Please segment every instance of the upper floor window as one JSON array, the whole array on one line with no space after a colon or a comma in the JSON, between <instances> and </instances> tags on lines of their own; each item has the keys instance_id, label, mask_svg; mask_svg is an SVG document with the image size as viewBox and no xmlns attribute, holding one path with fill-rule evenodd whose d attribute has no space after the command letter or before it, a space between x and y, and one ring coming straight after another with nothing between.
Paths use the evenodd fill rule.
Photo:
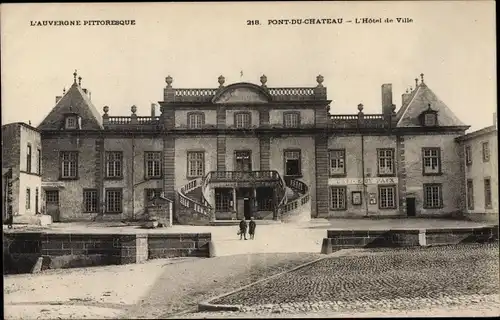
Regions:
<instances>
[{"instance_id":1,"label":"upper floor window","mask_svg":"<svg viewBox=\"0 0 500 320\"><path fill-rule=\"evenodd\" d=\"M484 142L483 141L482 146L483 162L488 162L490 158L489 143L490 142Z\"/></svg>"},{"instance_id":2,"label":"upper floor window","mask_svg":"<svg viewBox=\"0 0 500 320\"><path fill-rule=\"evenodd\" d=\"M394 149L378 149L378 175L392 175L395 173L394 166Z\"/></svg>"},{"instance_id":3,"label":"upper floor window","mask_svg":"<svg viewBox=\"0 0 500 320\"><path fill-rule=\"evenodd\" d=\"M432 209L435 208L442 208L442 185L440 184L424 184L424 208Z\"/></svg>"},{"instance_id":4,"label":"upper floor window","mask_svg":"<svg viewBox=\"0 0 500 320\"><path fill-rule=\"evenodd\" d=\"M423 164L423 174L426 175L431 175L440 174L441 172L441 164L440 149L438 148L423 148L422 150Z\"/></svg>"},{"instance_id":5,"label":"upper floor window","mask_svg":"<svg viewBox=\"0 0 500 320\"><path fill-rule=\"evenodd\" d=\"M188 128L193 129L200 129L205 123L205 118L204 113L200 112L194 112L192 113L188 113Z\"/></svg>"},{"instance_id":6,"label":"upper floor window","mask_svg":"<svg viewBox=\"0 0 500 320\"><path fill-rule=\"evenodd\" d=\"M283 117L284 127L291 128L298 127L300 124L300 112L284 112Z\"/></svg>"},{"instance_id":7,"label":"upper floor window","mask_svg":"<svg viewBox=\"0 0 500 320\"><path fill-rule=\"evenodd\" d=\"M27 173L31 173L32 171L32 148L30 144L27 145L26 163L26 171Z\"/></svg>"},{"instance_id":8,"label":"upper floor window","mask_svg":"<svg viewBox=\"0 0 500 320\"><path fill-rule=\"evenodd\" d=\"M204 153L203 151L199 152L195 152L189 152L187 153L188 161L188 177L200 177L204 175Z\"/></svg>"},{"instance_id":9,"label":"upper floor window","mask_svg":"<svg viewBox=\"0 0 500 320\"><path fill-rule=\"evenodd\" d=\"M234 118L235 116L235 127L238 128L249 128L251 125L251 114L248 112L238 112L240 113L235 113Z\"/></svg>"},{"instance_id":10,"label":"upper floor window","mask_svg":"<svg viewBox=\"0 0 500 320\"><path fill-rule=\"evenodd\" d=\"M471 165L472 163L472 151L471 146L466 146L465 149L465 153L466 163L467 165Z\"/></svg>"},{"instance_id":11,"label":"upper floor window","mask_svg":"<svg viewBox=\"0 0 500 320\"><path fill-rule=\"evenodd\" d=\"M160 178L161 176L161 152L145 152L145 157L144 155L145 163L145 175L146 179L156 178Z\"/></svg>"},{"instance_id":12,"label":"upper floor window","mask_svg":"<svg viewBox=\"0 0 500 320\"><path fill-rule=\"evenodd\" d=\"M118 152L115 151L111 152L106 152L106 177L109 178L121 178L122 176L122 164L123 156L122 152Z\"/></svg>"},{"instance_id":13,"label":"upper floor window","mask_svg":"<svg viewBox=\"0 0 500 320\"><path fill-rule=\"evenodd\" d=\"M41 153L41 149L37 149L37 173L40 174L42 173L42 162Z\"/></svg>"},{"instance_id":14,"label":"upper floor window","mask_svg":"<svg viewBox=\"0 0 500 320\"><path fill-rule=\"evenodd\" d=\"M78 165L78 152L68 151L63 151L65 152L61 152L61 161L60 174L61 178L71 179L75 179L77 178L78 170L77 171Z\"/></svg>"},{"instance_id":15,"label":"upper floor window","mask_svg":"<svg viewBox=\"0 0 500 320\"><path fill-rule=\"evenodd\" d=\"M302 175L301 170L301 151L299 150L286 150L285 152L284 150L285 174L287 176L300 176Z\"/></svg>"},{"instance_id":16,"label":"upper floor window","mask_svg":"<svg viewBox=\"0 0 500 320\"><path fill-rule=\"evenodd\" d=\"M345 150L343 149L341 150L330 150L329 153L329 159L330 175L344 175L346 174L345 161Z\"/></svg>"}]
</instances>

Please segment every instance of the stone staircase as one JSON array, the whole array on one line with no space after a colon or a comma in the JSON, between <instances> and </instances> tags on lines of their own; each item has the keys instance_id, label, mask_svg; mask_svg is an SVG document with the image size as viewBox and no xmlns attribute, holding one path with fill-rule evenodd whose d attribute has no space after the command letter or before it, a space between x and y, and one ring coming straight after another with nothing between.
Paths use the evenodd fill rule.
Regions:
<instances>
[{"instance_id":1,"label":"stone staircase","mask_svg":"<svg viewBox=\"0 0 500 320\"><path fill-rule=\"evenodd\" d=\"M297 179L291 178L283 179L276 171L256 171L248 172L226 171L222 172L218 171L212 171L202 178L198 178L191 180L186 184L177 190L177 206L174 219L178 224L197 225L228 225L237 224L237 221L228 220L224 221L216 221L214 208L211 203L207 200L211 184L226 178L230 181L242 181L245 179L251 179L255 182L271 180L276 182L276 188L278 199L281 199L277 209L277 216L279 221L288 223L292 223L310 221L311 204L309 192L309 187L303 182Z\"/></svg>"}]
</instances>

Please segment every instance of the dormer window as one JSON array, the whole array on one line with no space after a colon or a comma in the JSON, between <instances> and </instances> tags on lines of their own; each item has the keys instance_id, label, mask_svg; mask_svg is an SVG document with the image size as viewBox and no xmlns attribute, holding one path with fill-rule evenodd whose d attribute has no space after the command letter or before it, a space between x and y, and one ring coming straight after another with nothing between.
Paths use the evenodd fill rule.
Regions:
<instances>
[{"instance_id":1,"label":"dormer window","mask_svg":"<svg viewBox=\"0 0 500 320\"><path fill-rule=\"evenodd\" d=\"M81 123L81 118L78 114L71 112L65 114L64 127L64 128L70 130L80 129L82 128Z\"/></svg>"},{"instance_id":2,"label":"dormer window","mask_svg":"<svg viewBox=\"0 0 500 320\"><path fill-rule=\"evenodd\" d=\"M428 107L429 106L427 110L422 113L420 117L421 123L423 126L428 127L433 127L438 125L437 118L437 111L431 109L431 105L429 103Z\"/></svg>"}]
</instances>

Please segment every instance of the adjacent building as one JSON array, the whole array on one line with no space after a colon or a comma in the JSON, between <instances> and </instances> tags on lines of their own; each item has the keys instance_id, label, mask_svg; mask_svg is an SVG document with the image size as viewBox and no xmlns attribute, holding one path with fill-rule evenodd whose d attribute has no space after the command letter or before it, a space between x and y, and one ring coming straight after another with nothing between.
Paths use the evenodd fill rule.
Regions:
<instances>
[{"instance_id":1,"label":"adjacent building","mask_svg":"<svg viewBox=\"0 0 500 320\"><path fill-rule=\"evenodd\" d=\"M270 87L264 74L260 79L260 84L246 83L226 84L223 76L218 77L218 85L213 88L175 88L173 78L168 75L159 111L153 103L150 116L136 116L137 106L131 106L131 115L115 116L106 105L101 115L92 103L90 91L81 87L81 79L75 72L73 83L69 90L56 98L56 104L38 127L43 151L42 185L47 211L55 221L86 220L99 216L108 219L137 219L143 215L149 200L160 194L175 201L174 216L177 223L200 224L215 220L249 218L300 221L312 218L349 217L370 215L391 216L442 216L462 212L465 207L464 162L465 150L457 140L468 128L428 86L422 75L410 92L403 93L400 107L394 104L391 84L382 85L380 114L365 114L361 104L350 114L336 114L321 76L316 77L316 85L309 87Z\"/></svg>"},{"instance_id":2,"label":"adjacent building","mask_svg":"<svg viewBox=\"0 0 500 320\"><path fill-rule=\"evenodd\" d=\"M464 182L466 189L465 196L467 200L465 210L468 216L474 219L487 219L498 220L498 140L496 120L496 113L494 116L494 125L467 134L458 138L457 141L461 146L465 155L464 160L465 173Z\"/></svg>"},{"instance_id":3,"label":"adjacent building","mask_svg":"<svg viewBox=\"0 0 500 320\"><path fill-rule=\"evenodd\" d=\"M3 189L2 188L3 217L4 221L10 212L14 217L14 222L32 222L35 215L42 213L44 206L43 195L41 183L42 179L42 148L41 135L37 129L29 125L22 123L10 123L2 126L2 171Z\"/></svg>"}]
</instances>

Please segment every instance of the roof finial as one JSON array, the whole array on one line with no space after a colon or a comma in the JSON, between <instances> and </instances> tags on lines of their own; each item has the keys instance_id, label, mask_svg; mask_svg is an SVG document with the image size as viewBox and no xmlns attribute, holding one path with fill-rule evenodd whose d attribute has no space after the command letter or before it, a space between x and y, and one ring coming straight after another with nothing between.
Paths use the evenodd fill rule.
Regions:
<instances>
[{"instance_id":1,"label":"roof finial","mask_svg":"<svg viewBox=\"0 0 500 320\"><path fill-rule=\"evenodd\" d=\"M64 86L63 90L63 94L64 96L66 92L66 88Z\"/></svg>"},{"instance_id":2,"label":"roof finial","mask_svg":"<svg viewBox=\"0 0 500 320\"><path fill-rule=\"evenodd\" d=\"M415 84L417 88L418 86L418 78L415 78Z\"/></svg>"},{"instance_id":3,"label":"roof finial","mask_svg":"<svg viewBox=\"0 0 500 320\"><path fill-rule=\"evenodd\" d=\"M407 95L409 93L409 89L407 87L406 92Z\"/></svg>"},{"instance_id":4,"label":"roof finial","mask_svg":"<svg viewBox=\"0 0 500 320\"><path fill-rule=\"evenodd\" d=\"M76 68L73 74L74 78L74 83L76 84L77 71Z\"/></svg>"},{"instance_id":5,"label":"roof finial","mask_svg":"<svg viewBox=\"0 0 500 320\"><path fill-rule=\"evenodd\" d=\"M424 75L422 72L420 75L421 79L421 82L423 85L424 81Z\"/></svg>"},{"instance_id":6,"label":"roof finial","mask_svg":"<svg viewBox=\"0 0 500 320\"><path fill-rule=\"evenodd\" d=\"M414 91L413 90L412 86L410 86L410 92Z\"/></svg>"},{"instance_id":7,"label":"roof finial","mask_svg":"<svg viewBox=\"0 0 500 320\"><path fill-rule=\"evenodd\" d=\"M79 83L78 82L79 86L81 86L81 82L82 78L81 76L78 77Z\"/></svg>"}]
</instances>

